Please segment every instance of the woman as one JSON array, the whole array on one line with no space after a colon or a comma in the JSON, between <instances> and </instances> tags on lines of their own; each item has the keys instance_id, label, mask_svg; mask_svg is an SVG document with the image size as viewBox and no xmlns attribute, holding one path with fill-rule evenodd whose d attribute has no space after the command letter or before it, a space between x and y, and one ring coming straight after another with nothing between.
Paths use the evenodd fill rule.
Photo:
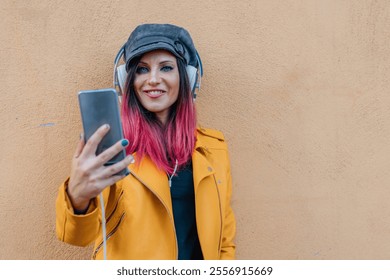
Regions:
<instances>
[{"instance_id":1,"label":"woman","mask_svg":"<svg viewBox=\"0 0 390 280\"><path fill-rule=\"evenodd\" d=\"M97 145L109 130L108 125L101 126L86 144L81 138L73 158L70 178L61 185L56 204L56 219L57 235L60 240L83 247L95 241L93 259L103 259L103 238L100 206L96 197L102 194L105 204L107 259L234 259L235 255L235 220L230 204L232 186L227 146L221 132L197 127L194 101L185 67L191 65L197 67L196 50L188 32L181 27L164 24L145 24L137 27L130 36L124 48L127 74L121 112L125 138L98 156L95 155ZM104 166L105 162L110 159L124 148L129 156L113 166ZM127 167L131 170L129 175L114 175Z\"/></svg>"}]
</instances>

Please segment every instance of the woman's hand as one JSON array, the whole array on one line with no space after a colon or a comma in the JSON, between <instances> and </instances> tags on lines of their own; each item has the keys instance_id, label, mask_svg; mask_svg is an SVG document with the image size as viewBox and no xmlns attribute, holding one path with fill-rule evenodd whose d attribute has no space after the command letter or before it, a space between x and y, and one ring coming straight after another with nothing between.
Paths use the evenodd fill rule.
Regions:
<instances>
[{"instance_id":1,"label":"woman's hand","mask_svg":"<svg viewBox=\"0 0 390 280\"><path fill-rule=\"evenodd\" d=\"M134 162L134 158L130 155L118 163L108 166L103 165L128 145L128 140L124 139L118 142L97 156L96 155L96 150L98 145L109 130L110 129L108 125L102 125L91 137L85 144L82 136L80 141L76 149L72 162L71 173L67 191L70 199L75 210L82 211L88 207L90 200L100 194L104 188L113 184L127 175L114 175L127 167L130 163Z\"/></svg>"}]
</instances>

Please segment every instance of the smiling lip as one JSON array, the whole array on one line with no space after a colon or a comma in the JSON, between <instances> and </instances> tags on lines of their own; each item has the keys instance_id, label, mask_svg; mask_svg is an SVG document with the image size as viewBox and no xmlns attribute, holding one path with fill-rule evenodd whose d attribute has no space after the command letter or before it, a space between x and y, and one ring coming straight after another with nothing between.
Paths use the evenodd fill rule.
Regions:
<instances>
[{"instance_id":1,"label":"smiling lip","mask_svg":"<svg viewBox=\"0 0 390 280\"><path fill-rule=\"evenodd\" d=\"M166 92L162 90L152 89L154 90L144 90L145 95L146 95L151 98L157 98L161 96Z\"/></svg>"}]
</instances>

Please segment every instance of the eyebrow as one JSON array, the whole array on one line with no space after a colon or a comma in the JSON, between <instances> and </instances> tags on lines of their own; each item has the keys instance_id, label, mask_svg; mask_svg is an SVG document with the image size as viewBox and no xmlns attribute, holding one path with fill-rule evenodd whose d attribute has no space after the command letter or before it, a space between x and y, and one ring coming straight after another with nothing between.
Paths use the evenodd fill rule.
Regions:
<instances>
[{"instance_id":1,"label":"eyebrow","mask_svg":"<svg viewBox=\"0 0 390 280\"><path fill-rule=\"evenodd\" d=\"M159 62L160 66L161 64L170 63L174 63L174 61L172 60L166 60ZM140 63L144 64L148 65L149 64L141 60L139 63L142 64Z\"/></svg>"}]
</instances>

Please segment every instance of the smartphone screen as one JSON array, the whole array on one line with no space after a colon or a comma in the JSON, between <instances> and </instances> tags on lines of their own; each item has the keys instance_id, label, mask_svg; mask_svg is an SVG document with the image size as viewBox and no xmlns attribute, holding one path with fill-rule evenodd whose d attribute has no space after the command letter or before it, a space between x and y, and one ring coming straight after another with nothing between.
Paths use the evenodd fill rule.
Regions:
<instances>
[{"instance_id":1,"label":"smartphone screen","mask_svg":"<svg viewBox=\"0 0 390 280\"><path fill-rule=\"evenodd\" d=\"M79 92L78 97L81 115L85 141L86 141L95 133L98 128L104 124L110 124L110 129L99 144L96 151L96 155L98 155L123 138L123 133L119 110L118 98L116 90L111 88L106 89L88 90L83 90ZM111 165L120 161L126 157L126 153L124 150L108 161L105 165ZM126 169L117 174L125 174L128 170Z\"/></svg>"}]
</instances>

